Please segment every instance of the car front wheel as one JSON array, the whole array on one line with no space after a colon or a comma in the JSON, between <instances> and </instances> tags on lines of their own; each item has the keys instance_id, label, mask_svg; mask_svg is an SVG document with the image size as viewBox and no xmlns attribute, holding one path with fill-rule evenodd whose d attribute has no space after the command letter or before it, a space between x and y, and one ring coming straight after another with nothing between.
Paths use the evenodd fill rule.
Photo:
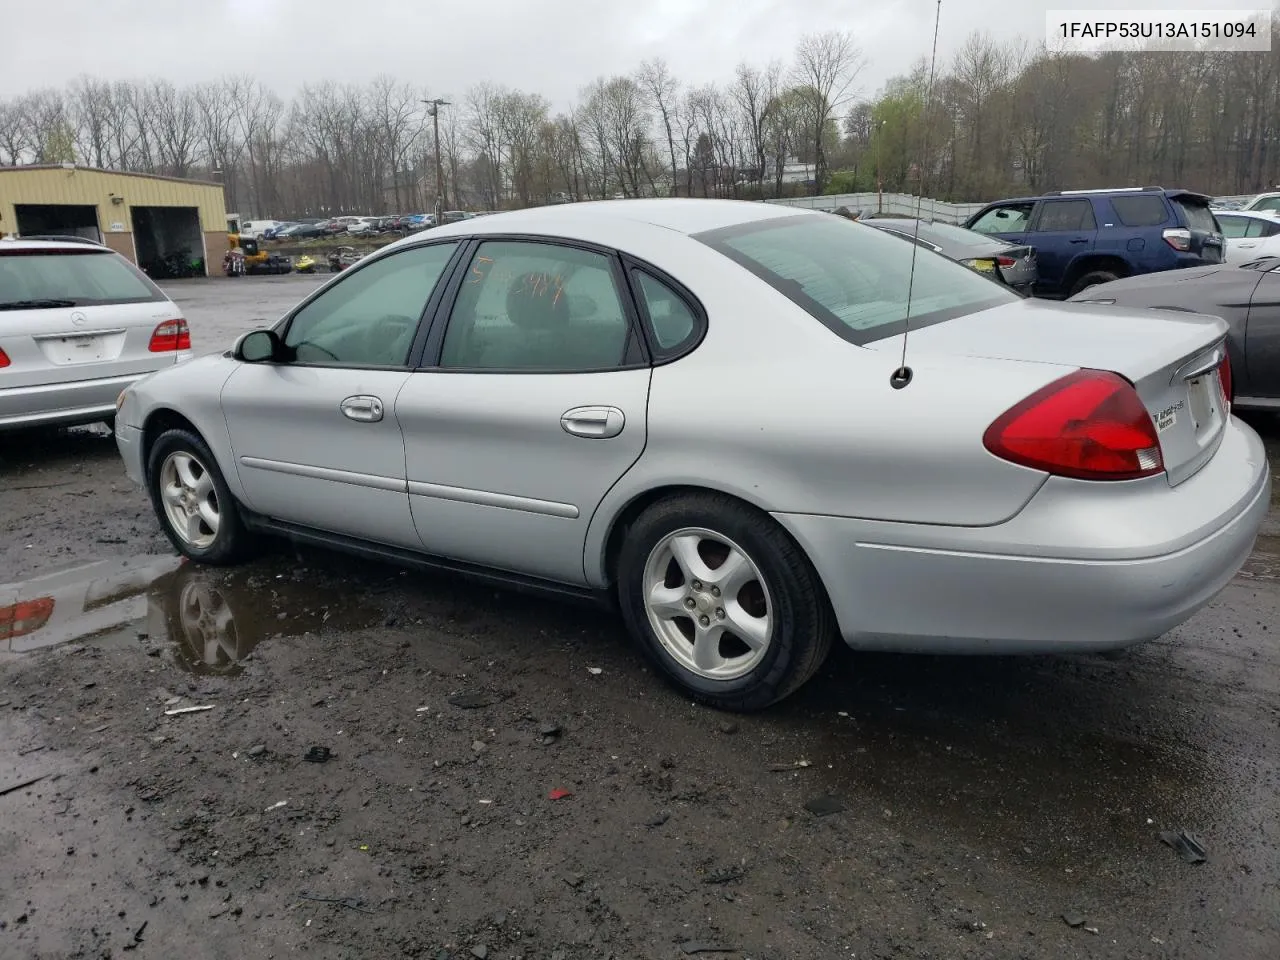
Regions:
<instances>
[{"instance_id":1,"label":"car front wheel","mask_svg":"<svg viewBox=\"0 0 1280 960\"><path fill-rule=\"evenodd\" d=\"M183 429L171 429L158 437L148 457L148 486L154 509L167 537L179 552L193 560L210 565L229 565L246 558L252 550L254 537L245 526L237 504L226 483L210 450L198 435Z\"/></svg>"},{"instance_id":2,"label":"car front wheel","mask_svg":"<svg viewBox=\"0 0 1280 960\"><path fill-rule=\"evenodd\" d=\"M713 494L690 494L659 502L642 513L626 535L619 558L617 579L620 605L630 631L665 674L694 697L719 708L743 712L763 709L793 693L817 671L828 653L835 630L834 614L814 569L790 536L766 514L730 497Z\"/></svg>"}]
</instances>

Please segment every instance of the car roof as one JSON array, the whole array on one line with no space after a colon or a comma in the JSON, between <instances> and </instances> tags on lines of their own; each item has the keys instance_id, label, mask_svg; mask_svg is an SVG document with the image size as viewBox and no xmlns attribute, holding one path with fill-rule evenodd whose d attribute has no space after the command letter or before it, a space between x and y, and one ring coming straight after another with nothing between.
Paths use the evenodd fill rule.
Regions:
<instances>
[{"instance_id":1,"label":"car roof","mask_svg":"<svg viewBox=\"0 0 1280 960\"><path fill-rule=\"evenodd\" d=\"M1215 210L1215 215L1224 216L1233 216L1263 220L1270 222L1275 222L1280 211L1265 212L1261 211L1237 209L1226 209L1222 210Z\"/></svg>"},{"instance_id":2,"label":"car roof","mask_svg":"<svg viewBox=\"0 0 1280 960\"><path fill-rule=\"evenodd\" d=\"M96 253L113 253L114 251L104 245L93 242L87 242L55 240L14 239L6 238L0 241L0 253L22 251L42 251L53 252L64 250L79 252L83 253L91 250Z\"/></svg>"},{"instance_id":3,"label":"car roof","mask_svg":"<svg viewBox=\"0 0 1280 960\"><path fill-rule=\"evenodd\" d=\"M753 222L793 216L830 216L824 213L791 206L722 199L673 198L589 201L500 212L480 218L472 218L434 229L429 236L434 237L500 232L507 228L517 232L529 228L577 226L595 231L610 225L644 224L688 235Z\"/></svg>"}]
</instances>

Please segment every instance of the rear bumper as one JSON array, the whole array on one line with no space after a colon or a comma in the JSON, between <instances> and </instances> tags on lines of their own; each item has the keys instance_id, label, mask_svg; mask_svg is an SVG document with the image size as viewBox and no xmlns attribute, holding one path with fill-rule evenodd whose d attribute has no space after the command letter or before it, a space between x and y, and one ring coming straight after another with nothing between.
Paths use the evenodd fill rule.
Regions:
<instances>
[{"instance_id":1,"label":"rear bumper","mask_svg":"<svg viewBox=\"0 0 1280 960\"><path fill-rule=\"evenodd\" d=\"M116 412L116 401L121 391L147 374L145 372L123 376L75 381L64 383L0 389L0 431L39 426L65 426L94 422L114 416Z\"/></svg>"},{"instance_id":2,"label":"rear bumper","mask_svg":"<svg viewBox=\"0 0 1280 960\"><path fill-rule=\"evenodd\" d=\"M1249 427L1233 419L1218 453L1198 474L1174 488L1164 479L1105 485L1051 479L1015 519L991 527L967 528L898 524L793 514L775 515L806 550L828 590L846 643L856 648L963 653L1026 653L1112 649L1155 638L1184 622L1225 587L1247 559L1270 504L1270 473L1261 441Z\"/></svg>"}]
</instances>

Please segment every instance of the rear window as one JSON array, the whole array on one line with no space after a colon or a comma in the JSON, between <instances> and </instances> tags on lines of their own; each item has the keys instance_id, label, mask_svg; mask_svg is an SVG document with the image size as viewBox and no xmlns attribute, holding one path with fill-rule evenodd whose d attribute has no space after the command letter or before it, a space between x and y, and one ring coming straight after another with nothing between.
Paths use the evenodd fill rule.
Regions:
<instances>
[{"instance_id":1,"label":"rear window","mask_svg":"<svg viewBox=\"0 0 1280 960\"><path fill-rule=\"evenodd\" d=\"M1144 227L1160 225L1167 221L1167 213L1163 199L1154 195L1112 197L1110 202L1121 223L1131 227Z\"/></svg>"},{"instance_id":2,"label":"rear window","mask_svg":"<svg viewBox=\"0 0 1280 960\"><path fill-rule=\"evenodd\" d=\"M1210 207L1206 204L1183 197L1171 199L1176 209L1180 210L1189 228L1195 231L1214 233L1221 233L1219 225Z\"/></svg>"},{"instance_id":3,"label":"rear window","mask_svg":"<svg viewBox=\"0 0 1280 960\"><path fill-rule=\"evenodd\" d=\"M943 246L956 246L988 248L1003 241L959 226L939 222L921 223L918 236Z\"/></svg>"},{"instance_id":4,"label":"rear window","mask_svg":"<svg viewBox=\"0 0 1280 960\"><path fill-rule=\"evenodd\" d=\"M95 250L77 251L23 251L0 252L0 308L15 302L38 300L71 300L74 306L89 306L162 301L167 299L161 290L125 259L113 253Z\"/></svg>"},{"instance_id":5,"label":"rear window","mask_svg":"<svg viewBox=\"0 0 1280 960\"><path fill-rule=\"evenodd\" d=\"M867 225L827 216L790 216L704 232L695 237L765 281L846 340L859 345L901 334L906 328L908 289L911 285L910 329L934 324L1002 304L1020 302L1019 295L944 256L910 244Z\"/></svg>"}]
</instances>

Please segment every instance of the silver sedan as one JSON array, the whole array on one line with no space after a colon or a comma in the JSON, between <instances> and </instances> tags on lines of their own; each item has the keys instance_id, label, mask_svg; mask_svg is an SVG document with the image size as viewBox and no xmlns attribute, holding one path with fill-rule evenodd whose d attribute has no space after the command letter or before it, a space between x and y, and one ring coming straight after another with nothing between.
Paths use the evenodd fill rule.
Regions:
<instances>
[{"instance_id":1,"label":"silver sedan","mask_svg":"<svg viewBox=\"0 0 1280 960\"><path fill-rule=\"evenodd\" d=\"M1268 504L1270 477L1260 439L1228 411L1224 322L1215 318L1112 309L1026 300L949 259L859 223L774 205L683 199L571 204L473 219L400 240L330 281L269 329L244 334L231 349L152 376L122 393L116 438L130 476L148 491L162 526L178 550L195 561L222 565L246 558L264 533L616 603L634 637L667 675L694 696L726 709L760 709L791 693L816 671L836 636L855 648L978 653L1109 649L1156 637L1188 618L1225 586L1248 556Z\"/></svg>"}]
</instances>

